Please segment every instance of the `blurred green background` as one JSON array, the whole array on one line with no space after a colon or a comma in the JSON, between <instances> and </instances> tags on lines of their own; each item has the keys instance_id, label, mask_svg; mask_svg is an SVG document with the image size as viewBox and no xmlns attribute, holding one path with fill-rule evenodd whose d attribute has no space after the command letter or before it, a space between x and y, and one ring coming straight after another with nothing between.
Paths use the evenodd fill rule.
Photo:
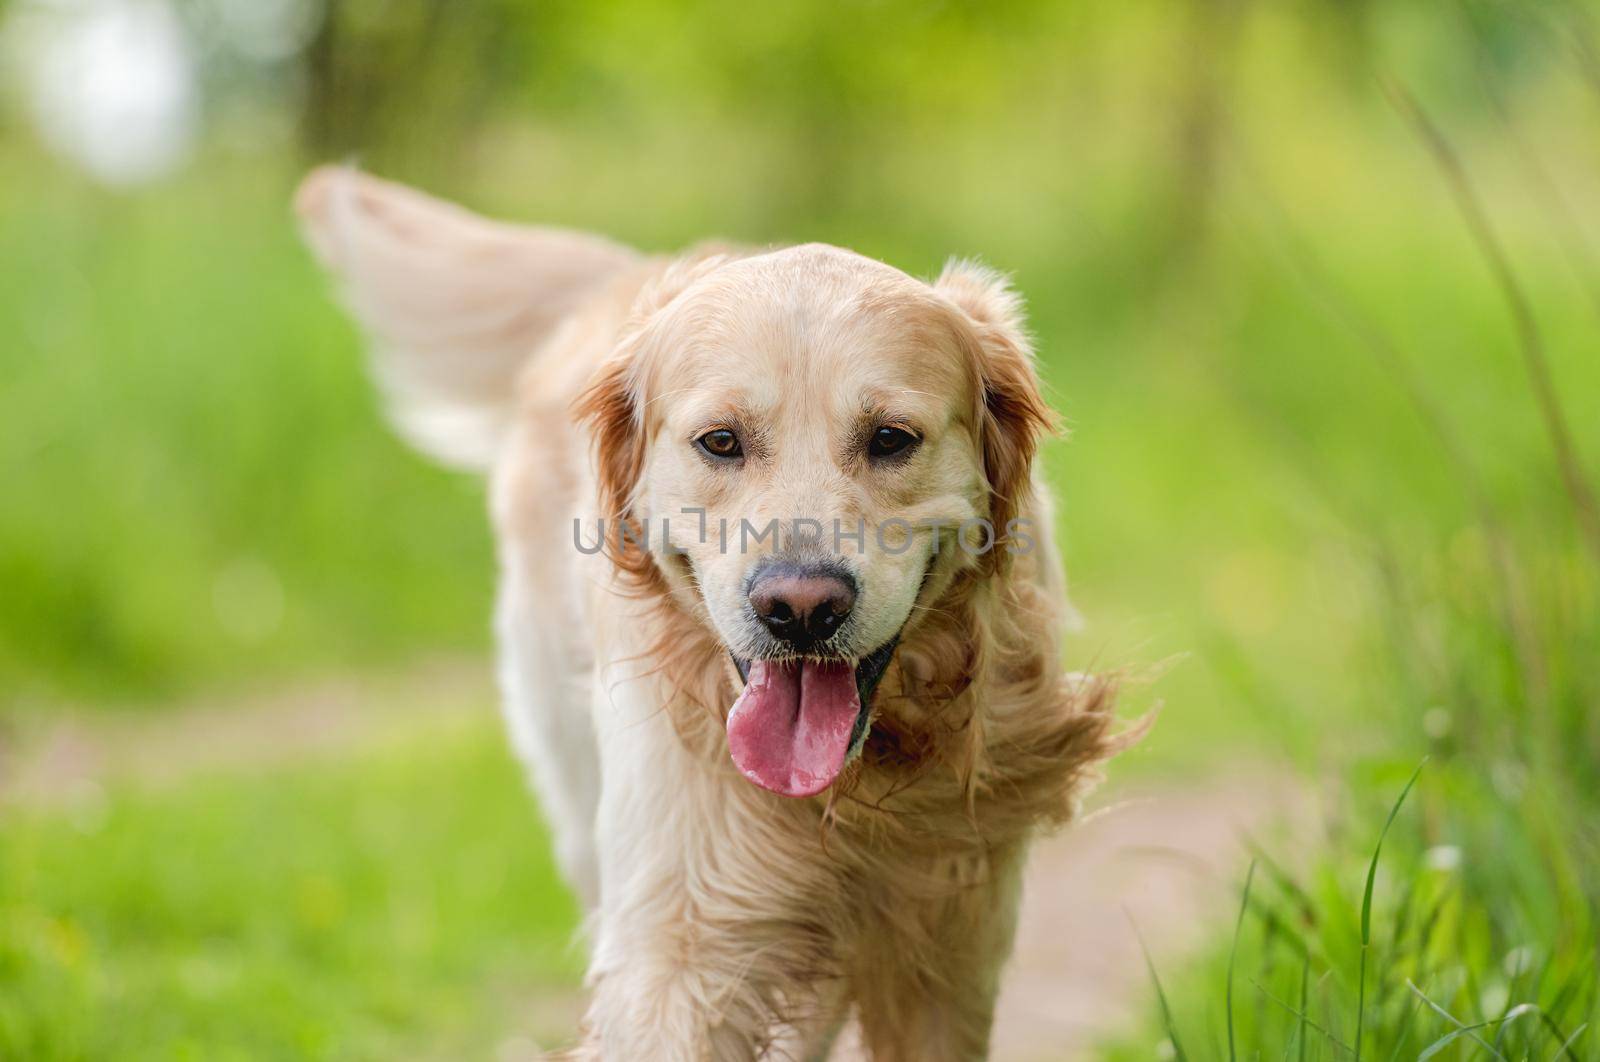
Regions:
<instances>
[{"instance_id":1,"label":"blurred green background","mask_svg":"<svg viewBox=\"0 0 1600 1062\"><path fill-rule=\"evenodd\" d=\"M1259 874L1239 944L1236 1020L1249 1057L1346 1057L1413 1057L1462 1023L1492 1022L1435 1057L1549 1057L1596 1013L1596 905L1600 892L1600 523L1600 10L1576 0L1154 0L1148 3L476 3L415 0L7 0L0 3L0 755L0 1058L481 1056L515 1028L560 1035L571 1014L530 1020L517 1001L580 970L575 908L557 883L480 678L425 687L459 711L393 711L378 742L297 743L292 705L323 681L356 682L360 704L415 701L414 671L484 672L493 565L479 482L430 467L386 433L364 374L360 345L298 241L286 202L310 164L343 159L499 216L596 230L654 251L717 236L755 243L824 239L929 276L953 253L1005 268L1028 299L1049 392L1072 430L1046 452L1075 599L1091 623L1065 650L1074 664L1162 673L1130 691L1130 711L1165 704L1156 733L1113 774L1201 778L1283 764L1328 793L1337 810L1286 871ZM1104 1047L1107 1055L1225 1057L1227 920L1211 953L1160 972L1173 1014ZM1387 841L1366 948L1357 921L1367 861L1390 804L1425 753L1432 757ZM164 758L199 726L196 769L159 771ZM1597 1029L1564 1050L1600 1058ZM216 724L235 709L261 725Z\"/></svg>"}]
</instances>

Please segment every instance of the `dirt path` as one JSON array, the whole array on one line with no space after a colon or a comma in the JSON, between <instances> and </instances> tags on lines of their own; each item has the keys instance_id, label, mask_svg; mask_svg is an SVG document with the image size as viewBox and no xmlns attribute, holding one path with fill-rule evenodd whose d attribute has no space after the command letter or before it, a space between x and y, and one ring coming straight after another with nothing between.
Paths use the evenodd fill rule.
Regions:
<instances>
[{"instance_id":1,"label":"dirt path","mask_svg":"<svg viewBox=\"0 0 1600 1062\"><path fill-rule=\"evenodd\" d=\"M108 783L125 781L159 789L200 773L268 769L320 753L338 755L374 741L450 724L468 715L490 712L495 701L491 669L481 658L435 658L392 675L347 675L293 685L225 695L156 711L111 709L21 714L0 735L0 809L9 804L56 806L96 797Z\"/></svg>"},{"instance_id":2,"label":"dirt path","mask_svg":"<svg viewBox=\"0 0 1600 1062\"><path fill-rule=\"evenodd\" d=\"M1010 1062L1040 1062L1092 1057L1092 1046L1110 1032L1131 1027L1148 1001L1149 978L1133 924L1149 943L1157 967L1167 970L1225 925L1237 898L1245 837L1269 831L1286 809L1303 804L1285 773L1259 768L1181 785L1137 783L1113 791L1083 823L1037 847L1029 867L1017 948L1002 994L994 1033L993 1058Z\"/></svg>"},{"instance_id":3,"label":"dirt path","mask_svg":"<svg viewBox=\"0 0 1600 1062\"><path fill-rule=\"evenodd\" d=\"M1286 774L1258 767L1182 783L1137 782L1109 787L1094 799L1084 822L1037 847L1029 869L1017 948L997 1015L992 1057L1010 1062L1088 1058L1096 1041L1136 1020L1146 1002L1148 981L1133 922L1150 942L1157 963L1168 969L1225 920L1237 883L1243 836L1263 832L1298 799ZM0 810L7 804L63 805L94 798L114 779L161 787L201 772L265 769L316 753L331 755L492 710L494 695L486 662L471 660L438 660L389 678L346 677L158 713L71 715L29 721L9 733L0 753ZM577 996L564 994L519 1007L519 1026L550 1029L550 1020L531 1021L535 1014L577 1014ZM521 1059L532 1042L512 1032L501 1055ZM844 1043L835 1058L853 1056Z\"/></svg>"}]
</instances>

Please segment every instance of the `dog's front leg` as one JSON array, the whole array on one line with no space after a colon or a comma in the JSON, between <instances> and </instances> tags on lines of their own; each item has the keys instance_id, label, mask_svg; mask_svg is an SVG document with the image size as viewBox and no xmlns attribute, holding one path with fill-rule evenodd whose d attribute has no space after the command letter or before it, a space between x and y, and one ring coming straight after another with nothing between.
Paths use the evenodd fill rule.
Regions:
<instances>
[{"instance_id":1,"label":"dog's front leg","mask_svg":"<svg viewBox=\"0 0 1600 1062\"><path fill-rule=\"evenodd\" d=\"M988 1057L988 1047L1001 970L1012 951L1020 893L1021 845L1012 851L990 853L980 882L962 887L942 900L926 903L918 918L894 931L866 935L852 982L858 1003L863 1038L875 1062L974 1062ZM892 895L879 901L893 905ZM965 869L957 876L968 877L971 869Z\"/></svg>"},{"instance_id":2,"label":"dog's front leg","mask_svg":"<svg viewBox=\"0 0 1600 1062\"><path fill-rule=\"evenodd\" d=\"M805 822L799 811L751 787L716 757L688 747L665 712L640 694L651 685L643 681L603 689L596 714L602 736L603 784L597 823L602 895L593 926L593 950L589 975L592 997L585 1020L583 1053L608 1060L745 1060L762 1056L775 1039L788 1046L824 1036L838 1021L838 979L830 968L835 932L818 897L837 887L814 855L814 825L802 844L796 835Z\"/></svg>"}]
</instances>

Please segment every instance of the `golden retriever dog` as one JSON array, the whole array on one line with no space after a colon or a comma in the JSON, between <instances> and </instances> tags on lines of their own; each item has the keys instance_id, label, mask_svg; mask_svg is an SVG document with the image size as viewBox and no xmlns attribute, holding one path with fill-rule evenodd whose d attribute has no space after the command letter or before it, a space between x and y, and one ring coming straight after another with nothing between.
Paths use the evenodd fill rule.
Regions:
<instances>
[{"instance_id":1,"label":"golden retriever dog","mask_svg":"<svg viewBox=\"0 0 1600 1062\"><path fill-rule=\"evenodd\" d=\"M398 429L429 455L488 474L501 574L496 621L506 719L553 832L562 869L588 909L590 1002L572 1056L613 1060L826 1058L847 1020L873 1059L974 1059L986 1054L1000 974L1012 947L1025 851L1041 830L1067 820L1102 762L1127 739L1113 735L1107 683L1063 672L1059 658L1068 606L1034 451L1054 420L1041 395L1019 300L998 274L958 260L931 284L849 251L818 244L763 250L711 246L654 257L588 234L502 224L350 170L322 169L305 180L296 203L307 236L372 345L374 371Z\"/></svg>"}]
</instances>

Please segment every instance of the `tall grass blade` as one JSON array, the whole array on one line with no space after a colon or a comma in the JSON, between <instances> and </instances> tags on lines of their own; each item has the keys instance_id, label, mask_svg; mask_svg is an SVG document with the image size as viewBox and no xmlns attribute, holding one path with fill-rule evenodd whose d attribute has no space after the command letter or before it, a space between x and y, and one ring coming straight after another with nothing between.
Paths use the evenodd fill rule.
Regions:
<instances>
[{"instance_id":1,"label":"tall grass blade","mask_svg":"<svg viewBox=\"0 0 1600 1062\"><path fill-rule=\"evenodd\" d=\"M1500 1020L1500 1025L1493 1042L1493 1046L1498 1050L1503 1046L1505 1037L1514 1022L1519 1018L1527 1014L1533 1014L1542 1016L1542 1012L1536 1004L1530 1003L1524 1003L1512 1008Z\"/></svg>"},{"instance_id":2,"label":"tall grass blade","mask_svg":"<svg viewBox=\"0 0 1600 1062\"><path fill-rule=\"evenodd\" d=\"M1485 1022L1470 1026L1463 1026L1451 1031L1428 1046L1417 1056L1417 1062L1426 1062L1460 1038L1466 1036L1470 1036L1474 1039L1478 1039L1474 1034L1475 1030L1494 1024L1494 1022ZM1496 1051L1497 1057L1505 1057Z\"/></svg>"},{"instance_id":3,"label":"tall grass blade","mask_svg":"<svg viewBox=\"0 0 1600 1062\"><path fill-rule=\"evenodd\" d=\"M1494 1023L1488 1022L1468 1026L1431 999L1408 979L1406 983L1413 993L1434 1012L1456 1027L1455 1031L1477 1043L1502 1062L1509 1062L1501 1052L1477 1034L1475 1030Z\"/></svg>"},{"instance_id":4,"label":"tall grass blade","mask_svg":"<svg viewBox=\"0 0 1600 1062\"><path fill-rule=\"evenodd\" d=\"M1129 919L1145 960L1150 977L1156 992L1168 1040L1172 1045L1176 1062L1187 1062L1187 1055L1182 1046L1172 1011L1146 942L1136 923L1129 914Z\"/></svg>"},{"instance_id":5,"label":"tall grass blade","mask_svg":"<svg viewBox=\"0 0 1600 1062\"><path fill-rule=\"evenodd\" d=\"M1268 992L1259 982L1251 978L1251 983L1266 998L1290 1014L1299 1018L1303 1027L1308 1027L1320 1034L1336 1047L1348 1054L1354 1054L1353 1048L1341 1040L1330 1030L1310 1018L1305 1008L1297 1009Z\"/></svg>"},{"instance_id":6,"label":"tall grass blade","mask_svg":"<svg viewBox=\"0 0 1600 1062\"><path fill-rule=\"evenodd\" d=\"M1265 934L1265 942L1280 943L1294 953L1297 957L1325 959L1324 955L1312 951L1313 943L1290 921L1299 917L1292 913L1281 913L1256 890L1249 898L1251 912L1262 924Z\"/></svg>"},{"instance_id":7,"label":"tall grass blade","mask_svg":"<svg viewBox=\"0 0 1600 1062\"><path fill-rule=\"evenodd\" d=\"M1397 1062L1410 1038L1411 1028L1415 1021L1416 1016L1421 1010L1423 1005L1420 1000L1413 1003L1400 1027L1394 1036L1394 1047L1387 1062Z\"/></svg>"},{"instance_id":8,"label":"tall grass blade","mask_svg":"<svg viewBox=\"0 0 1600 1062\"><path fill-rule=\"evenodd\" d=\"M1375 876L1383 843L1401 808L1427 762L1426 756L1418 765L1408 780L1392 807L1380 834L1370 861L1366 878L1361 911L1361 938L1364 947L1370 943L1371 910L1375 881Z\"/></svg>"},{"instance_id":9,"label":"tall grass blade","mask_svg":"<svg viewBox=\"0 0 1600 1062\"><path fill-rule=\"evenodd\" d=\"M1413 95L1397 84L1390 85L1390 95L1398 111L1410 123L1444 175L1464 221L1510 309L1526 369L1544 426L1554 449L1558 468L1585 542L1600 560L1600 504L1585 474L1559 398L1530 301L1519 279L1457 152Z\"/></svg>"},{"instance_id":10,"label":"tall grass blade","mask_svg":"<svg viewBox=\"0 0 1600 1062\"><path fill-rule=\"evenodd\" d=\"M1367 956L1371 938L1371 909L1376 873L1383 843L1401 808L1427 762L1426 756L1417 766L1392 807L1377 842L1368 868L1362 902L1360 923L1361 943L1358 983L1358 1004L1356 1017L1355 1058L1360 1062L1364 1029Z\"/></svg>"},{"instance_id":11,"label":"tall grass blade","mask_svg":"<svg viewBox=\"0 0 1600 1062\"><path fill-rule=\"evenodd\" d=\"M1250 892L1257 864L1253 859L1248 869L1228 962L1226 989L1226 1022L1229 1062L1237 1062L1235 1039L1234 1006L1234 976L1239 940L1247 911L1249 907Z\"/></svg>"},{"instance_id":12,"label":"tall grass blade","mask_svg":"<svg viewBox=\"0 0 1600 1062\"><path fill-rule=\"evenodd\" d=\"M1304 283L1309 295L1328 317L1373 354L1377 364L1396 381L1454 469L1481 525L1501 598L1502 621L1517 650L1519 663L1532 695L1545 688L1544 663L1533 626L1532 611L1505 524L1495 500L1444 407L1404 350L1372 319L1360 311L1354 300L1341 288L1327 266L1318 259L1311 245L1294 230L1286 209L1273 197L1269 183L1258 176L1254 182L1256 198L1274 208L1276 223L1273 231L1280 235L1289 263Z\"/></svg>"},{"instance_id":13,"label":"tall grass blade","mask_svg":"<svg viewBox=\"0 0 1600 1062\"><path fill-rule=\"evenodd\" d=\"M1247 840L1247 848L1253 859L1290 899L1303 923L1308 926L1315 926L1317 921L1315 903L1303 887L1252 838Z\"/></svg>"},{"instance_id":14,"label":"tall grass blade","mask_svg":"<svg viewBox=\"0 0 1600 1062\"><path fill-rule=\"evenodd\" d=\"M1524 134L1515 116L1502 77L1496 73L1491 41L1485 28L1477 18L1466 17L1464 21L1474 43L1477 72L1484 96L1491 104L1505 132L1508 143L1513 146L1529 178L1536 186L1535 201L1544 208L1550 221L1549 227L1568 262L1571 272L1597 312L1600 312L1600 285L1595 278L1595 256L1584 236L1584 232L1561 187ZM1464 15L1469 13L1469 7L1463 3L1459 8Z\"/></svg>"},{"instance_id":15,"label":"tall grass blade","mask_svg":"<svg viewBox=\"0 0 1600 1062\"><path fill-rule=\"evenodd\" d=\"M1297 1028L1298 1048L1298 1062L1305 1062L1307 1047L1307 1024L1306 1013L1308 1006L1309 976L1309 956L1302 962L1299 1003L1300 1008L1299 1023Z\"/></svg>"},{"instance_id":16,"label":"tall grass blade","mask_svg":"<svg viewBox=\"0 0 1600 1062\"><path fill-rule=\"evenodd\" d=\"M1587 1023L1579 1026L1567 1040L1562 1043L1560 1047L1552 1058L1552 1062L1558 1062L1564 1054L1573 1062L1582 1062L1571 1048L1579 1038L1589 1027Z\"/></svg>"}]
</instances>

